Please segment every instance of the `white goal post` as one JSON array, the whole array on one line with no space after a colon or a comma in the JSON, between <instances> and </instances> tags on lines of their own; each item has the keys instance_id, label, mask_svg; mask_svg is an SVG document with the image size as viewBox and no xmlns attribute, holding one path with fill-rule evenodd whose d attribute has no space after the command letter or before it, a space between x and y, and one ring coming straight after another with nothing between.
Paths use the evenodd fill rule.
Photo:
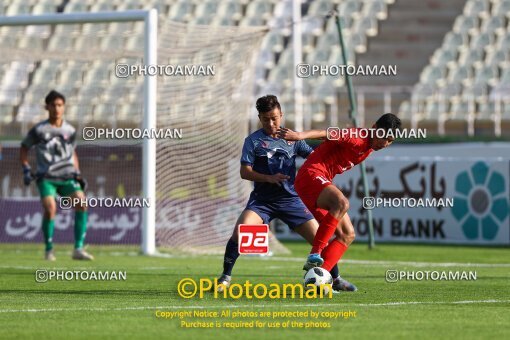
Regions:
<instances>
[{"instance_id":1,"label":"white goal post","mask_svg":"<svg viewBox=\"0 0 510 340\"><path fill-rule=\"evenodd\" d=\"M146 65L157 65L157 47L158 13L156 9L150 10L131 10L115 12L77 13L65 13L37 15L0 16L0 26L48 25L63 24L104 23L111 22L144 21L144 61ZM142 240L141 249L144 255L152 255L156 253L155 231L156 211L156 139L143 139L142 189L144 197L149 200L150 206L144 209L142 213ZM157 80L155 76L144 75L144 100L143 129L156 129L156 106Z\"/></svg>"},{"instance_id":2,"label":"white goal post","mask_svg":"<svg viewBox=\"0 0 510 340\"><path fill-rule=\"evenodd\" d=\"M251 191L251 183L239 177L239 161L244 140L248 133L250 117L257 116L254 104L256 63L262 40L268 29L263 26L240 26L198 25L174 21L152 9L106 12L67 13L65 7L63 13L0 17L0 60L5 67L0 72L0 106L8 107L13 116L9 123L23 135L27 132L27 127L47 117L42 105L42 98L53 88L66 94L66 120L78 128L80 137L85 128L132 129L177 131L175 137L100 139L99 143L80 143L81 169L91 184L87 193L90 197L143 198L149 205L106 209L99 207L90 210L86 238L93 244L139 244L144 255L155 255L167 251L200 254L222 254L238 217L244 208ZM40 211L34 203L38 198L33 187L27 187L24 200L12 202L14 220L29 215L33 225L39 225ZM272 236L270 241L272 253L283 253L289 251ZM166 73L134 72L135 67L164 69ZM57 233L60 242L69 242L73 233ZM21 239L34 241L40 234L35 232ZM72 222L58 223L62 230L71 229ZM192 74L169 71L186 68L193 70ZM68 212L61 211L59 218L72 219ZM118 71L126 67L131 68L128 74ZM18 168L14 161L10 169Z\"/></svg>"}]
</instances>

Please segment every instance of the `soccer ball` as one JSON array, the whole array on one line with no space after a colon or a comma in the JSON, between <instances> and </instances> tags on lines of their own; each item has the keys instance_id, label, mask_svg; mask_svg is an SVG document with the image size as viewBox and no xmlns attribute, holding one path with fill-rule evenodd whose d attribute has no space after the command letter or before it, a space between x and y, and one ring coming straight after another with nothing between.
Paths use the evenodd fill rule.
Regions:
<instances>
[{"instance_id":1,"label":"soccer ball","mask_svg":"<svg viewBox=\"0 0 510 340\"><path fill-rule=\"evenodd\" d=\"M333 279L331 275L328 271L320 267L316 267L309 270L304 276L304 285L307 290L311 287L307 285L313 285L317 288L317 293L320 293L320 286L329 284L330 286L333 282ZM324 290L324 294L329 294L329 288L327 286L323 286Z\"/></svg>"}]
</instances>

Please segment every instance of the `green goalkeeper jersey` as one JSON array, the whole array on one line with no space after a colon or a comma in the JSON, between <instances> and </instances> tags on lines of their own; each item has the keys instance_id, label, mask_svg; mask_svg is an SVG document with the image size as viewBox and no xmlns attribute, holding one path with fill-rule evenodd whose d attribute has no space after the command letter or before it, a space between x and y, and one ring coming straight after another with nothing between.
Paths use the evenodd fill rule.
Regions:
<instances>
[{"instance_id":1,"label":"green goalkeeper jersey","mask_svg":"<svg viewBox=\"0 0 510 340\"><path fill-rule=\"evenodd\" d=\"M37 176L53 179L64 179L71 178L75 170L73 157L75 146L76 131L74 127L65 121L63 121L61 127L56 127L51 125L47 119L39 123L32 128L24 139L21 144L29 149L34 145L36 149L37 169Z\"/></svg>"}]
</instances>

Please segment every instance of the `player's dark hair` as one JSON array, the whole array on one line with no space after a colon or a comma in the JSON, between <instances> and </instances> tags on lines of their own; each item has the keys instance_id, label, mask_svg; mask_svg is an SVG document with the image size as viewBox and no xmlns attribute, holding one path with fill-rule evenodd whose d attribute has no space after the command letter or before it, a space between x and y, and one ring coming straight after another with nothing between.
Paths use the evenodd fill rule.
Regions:
<instances>
[{"instance_id":1,"label":"player's dark hair","mask_svg":"<svg viewBox=\"0 0 510 340\"><path fill-rule=\"evenodd\" d=\"M66 102L65 97L64 95L57 91L53 90L51 90L47 95L45 98L45 102L47 106L48 105L52 103L57 99L63 99L61 100L65 103Z\"/></svg>"},{"instance_id":2,"label":"player's dark hair","mask_svg":"<svg viewBox=\"0 0 510 340\"><path fill-rule=\"evenodd\" d=\"M276 108L278 108L281 112L281 107L276 96L272 95L265 95L265 96L258 98L256 104L256 108L259 113L263 113L271 111Z\"/></svg>"},{"instance_id":3,"label":"player's dark hair","mask_svg":"<svg viewBox=\"0 0 510 340\"><path fill-rule=\"evenodd\" d=\"M394 132L401 129L401 121L396 115L389 113L385 113L387 114L384 114L377 120L375 124L378 129L390 130Z\"/></svg>"}]
</instances>

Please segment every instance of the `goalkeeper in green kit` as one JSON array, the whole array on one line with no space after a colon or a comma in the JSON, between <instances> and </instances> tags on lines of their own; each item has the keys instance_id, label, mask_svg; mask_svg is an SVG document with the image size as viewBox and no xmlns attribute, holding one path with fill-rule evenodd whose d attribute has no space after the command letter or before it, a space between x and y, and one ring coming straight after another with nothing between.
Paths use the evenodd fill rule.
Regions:
<instances>
[{"instance_id":1,"label":"goalkeeper in green kit","mask_svg":"<svg viewBox=\"0 0 510 340\"><path fill-rule=\"evenodd\" d=\"M69 197L75 210L75 219L74 232L75 242L72 258L78 260L93 260L93 256L88 253L83 249L87 223L87 213L86 198L84 192L87 184L80 174L78 159L75 150L76 129L63 119L65 107L65 96L58 92L53 90L45 98L45 107L49 114L49 118L35 125L28 133L21 144L20 157L23 169L23 176L24 184L28 185L35 179L39 191L44 211L42 225L45 243L45 259L51 261L56 260L53 248L53 237L57 207L55 198L57 193L62 197ZM28 159L28 153L31 147L36 147L37 171L33 175Z\"/></svg>"}]
</instances>

